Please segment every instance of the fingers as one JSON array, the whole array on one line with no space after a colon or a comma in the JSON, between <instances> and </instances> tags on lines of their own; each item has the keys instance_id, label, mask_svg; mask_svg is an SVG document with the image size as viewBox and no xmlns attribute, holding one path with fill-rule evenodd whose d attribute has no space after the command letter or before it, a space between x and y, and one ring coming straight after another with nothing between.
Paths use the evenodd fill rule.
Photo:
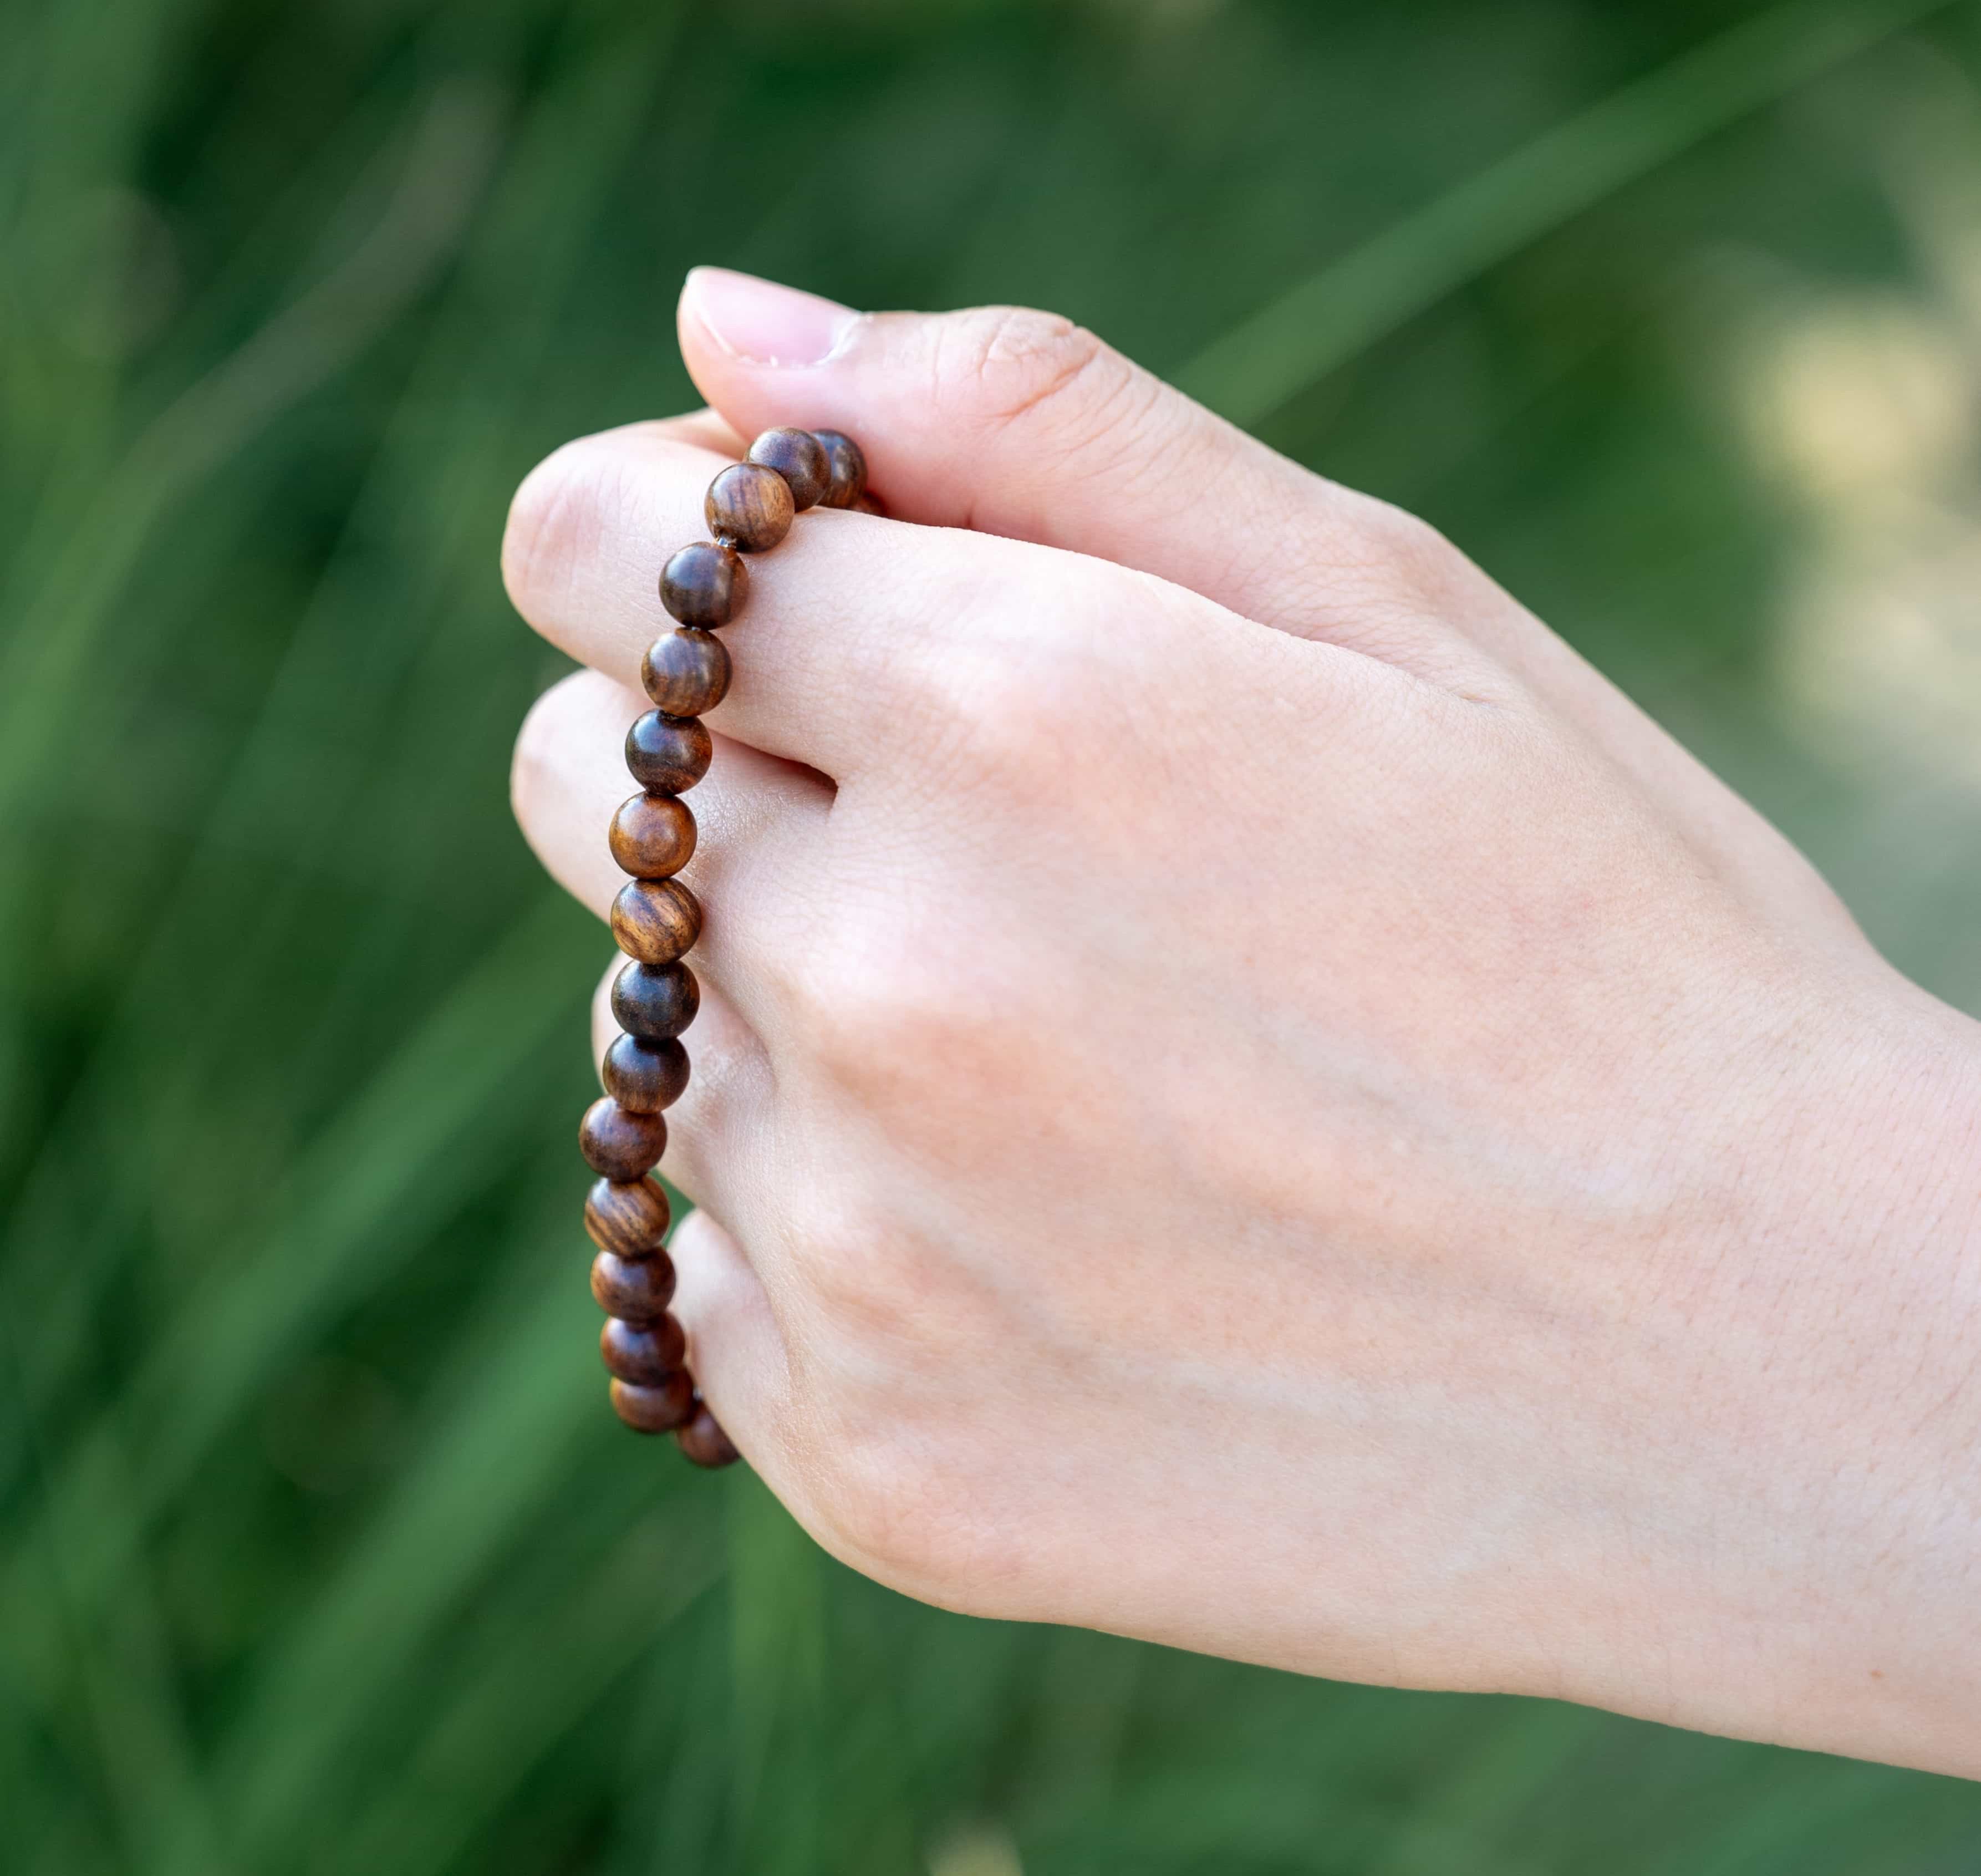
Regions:
<instances>
[{"instance_id":1,"label":"fingers","mask_svg":"<svg viewBox=\"0 0 1981 1876\"><path fill-rule=\"evenodd\" d=\"M1468 697L1504 692L1508 675L1589 735L1681 816L1705 852L1753 870L1795 909L1853 940L1848 917L1800 856L1569 647L1430 528L1398 510L1313 475L1194 403L1064 319L1015 308L864 315L812 295L721 269L696 268L684 283L677 318L683 355L699 388L741 434L778 422L841 428L860 440L890 512L916 521L974 528L1137 567L1261 624L1379 658Z\"/></svg>"},{"instance_id":2,"label":"fingers","mask_svg":"<svg viewBox=\"0 0 1981 1876\"><path fill-rule=\"evenodd\" d=\"M749 557L749 593L739 618L721 634L734 661L731 688L711 720L723 733L845 782L880 761L898 763L946 735L943 711L981 700L984 681L1010 681L1017 658L1054 662L1063 683L1087 650L1104 650L1110 611L1130 592L1144 637L1167 615L1197 644L1207 631L1257 635L1256 629L1184 589L1053 551L953 529L908 528L861 513L818 509L803 514L775 550ZM687 440L676 425L638 425L578 440L538 465L514 498L504 552L504 575L519 611L560 648L634 691L646 648L672 625L658 597L658 572L674 549L706 534L701 505L709 480L727 459Z\"/></svg>"},{"instance_id":3,"label":"fingers","mask_svg":"<svg viewBox=\"0 0 1981 1876\"><path fill-rule=\"evenodd\" d=\"M1385 578L1397 561L1443 548L1430 531L1387 505L1314 476L1177 392L1067 320L1021 308L995 306L942 315L865 314L741 274L704 267L688 275L677 315L681 352L698 387L742 434L781 422L842 429L860 441L891 514L1067 548L1154 573L1261 623L1413 664L1435 627L1393 600Z\"/></svg>"},{"instance_id":4,"label":"fingers","mask_svg":"<svg viewBox=\"0 0 1981 1876\"><path fill-rule=\"evenodd\" d=\"M720 738L709 773L687 799L698 824L696 850L681 876L703 904L704 922L692 962L698 976L718 988L753 1024L774 1025L781 1008L788 961L813 923L831 873L829 789L814 774ZM511 784L515 813L526 837L554 878L603 918L626 881L607 848L606 831L618 805L635 791L621 756L627 726L648 708L645 698L588 671L562 680L537 701L518 736Z\"/></svg>"},{"instance_id":5,"label":"fingers","mask_svg":"<svg viewBox=\"0 0 1981 1876\"><path fill-rule=\"evenodd\" d=\"M774 1490L784 1469L780 1429L787 1423L790 1390L784 1344L764 1288L737 1241L705 1210L697 1209L681 1222L668 1247L679 1276L673 1310L688 1335L688 1360L705 1400L739 1451Z\"/></svg>"}]
</instances>

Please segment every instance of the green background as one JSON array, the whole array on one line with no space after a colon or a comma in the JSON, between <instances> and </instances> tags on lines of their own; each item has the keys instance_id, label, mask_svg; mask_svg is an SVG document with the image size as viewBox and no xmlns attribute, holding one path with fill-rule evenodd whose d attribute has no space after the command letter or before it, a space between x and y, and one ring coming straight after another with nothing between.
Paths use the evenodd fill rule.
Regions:
<instances>
[{"instance_id":1,"label":"green background","mask_svg":"<svg viewBox=\"0 0 1981 1876\"><path fill-rule=\"evenodd\" d=\"M590 1090L583 1005L608 947L541 878L507 817L508 745L528 701L561 667L506 607L494 561L508 491L561 438L690 401L671 338L673 295L690 263L727 262L872 306L1021 300L1071 314L1312 465L1424 511L1790 828L1896 960L1954 1001L1981 1005L1981 518L1973 428L1981 375L1981 17L1973 7L1803 4L1771 14L1699 0L1498 0L1351 7L1258 0L737 0L684 7L632 0L18 0L0 11L0 1865L10 1872L650 1872L1625 1876L1970 1871L1981 1866L1981 1787L1690 1736L1551 1704L1340 1688L1079 1634L965 1621L907 1604L824 1559L744 1471L709 1478L621 1433L604 1405L572 1128Z\"/></svg>"}]
</instances>

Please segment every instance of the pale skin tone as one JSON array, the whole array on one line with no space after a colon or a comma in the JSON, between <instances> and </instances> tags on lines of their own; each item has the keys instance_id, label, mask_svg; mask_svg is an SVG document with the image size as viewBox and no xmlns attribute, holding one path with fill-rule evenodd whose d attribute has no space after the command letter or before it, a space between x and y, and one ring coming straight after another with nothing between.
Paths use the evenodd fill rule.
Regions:
<instances>
[{"instance_id":1,"label":"pale skin tone","mask_svg":"<svg viewBox=\"0 0 1981 1876\"><path fill-rule=\"evenodd\" d=\"M508 588L529 622L587 666L538 703L518 745L517 812L551 872L601 915L621 880L604 848L644 646L668 626L654 576L701 521L709 478L769 425L841 428L861 441L889 515L812 511L754 567L688 879L708 907L694 1069L661 1169L697 1202L674 1243L693 1366L746 1459L824 1546L907 1594L980 1614L1082 1624L1322 1675L1563 1697L1683 1725L1981 1776L1981 1030L1895 974L1792 847L1453 547L1420 523L1276 457L1060 319L1011 310L874 316L706 270L684 290L679 338L708 412L581 439L548 459L518 492L504 551Z\"/></svg>"}]
</instances>

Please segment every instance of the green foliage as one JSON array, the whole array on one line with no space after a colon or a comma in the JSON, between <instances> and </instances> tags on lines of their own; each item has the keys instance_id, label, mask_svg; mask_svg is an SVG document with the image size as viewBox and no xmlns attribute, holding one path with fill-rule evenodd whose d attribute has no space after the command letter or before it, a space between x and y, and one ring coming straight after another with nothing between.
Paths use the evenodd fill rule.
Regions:
<instances>
[{"instance_id":1,"label":"green foliage","mask_svg":"<svg viewBox=\"0 0 1981 1876\"><path fill-rule=\"evenodd\" d=\"M825 1560L747 1475L694 1476L611 1421L592 1354L572 1126L589 1089L582 1010L606 946L541 878L506 815L508 739L558 663L510 615L494 568L508 491L563 436L688 403L669 313L684 267L719 260L874 305L1016 298L1063 309L1236 409L1302 458L1427 511L1781 818L1843 881L1882 942L1949 995L1981 1000L1981 967L1950 942L1981 908L1947 851L1980 821L1971 785L1829 716L1783 646L1832 523L1774 476L1735 417L1753 332L1873 289L1940 316L1926 203L1976 122L1973 16L1899 0L1809 0L1759 20L1716 0L1505 0L1353 9L1270 0L735 0L720 7L596 0L41 0L0 20L0 1865L32 1875L685 1871L1462 1876L1925 1876L1981 1862L1981 1792L1950 1782L1683 1735L1570 1708L1331 1686L1088 1635L973 1623L906 1604Z\"/></svg>"}]
</instances>

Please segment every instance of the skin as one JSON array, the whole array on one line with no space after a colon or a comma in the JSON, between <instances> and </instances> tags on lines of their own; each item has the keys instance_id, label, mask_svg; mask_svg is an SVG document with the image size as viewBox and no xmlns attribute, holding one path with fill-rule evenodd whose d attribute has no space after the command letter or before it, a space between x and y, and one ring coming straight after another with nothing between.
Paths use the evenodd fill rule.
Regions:
<instances>
[{"instance_id":1,"label":"skin","mask_svg":"<svg viewBox=\"0 0 1981 1876\"><path fill-rule=\"evenodd\" d=\"M581 439L541 465L518 493L503 552L508 590L530 623L588 667L539 701L518 745L516 810L550 871L601 915L621 881L604 847L644 645L665 628L654 575L700 521L710 477L771 424L841 428L861 440L889 517L814 511L754 568L688 880L708 905L694 1067L662 1168L698 1205L676 1235L680 1313L706 1396L751 1464L828 1550L907 1594L981 1614L1077 1624L1335 1678L1564 1697L1683 1725L1981 1776L1981 1138L1977 1028L1892 971L1793 848L1462 555L1422 524L1279 458L1060 319L1015 309L865 317L741 276L698 269L683 291L681 350L711 411Z\"/></svg>"}]
</instances>

